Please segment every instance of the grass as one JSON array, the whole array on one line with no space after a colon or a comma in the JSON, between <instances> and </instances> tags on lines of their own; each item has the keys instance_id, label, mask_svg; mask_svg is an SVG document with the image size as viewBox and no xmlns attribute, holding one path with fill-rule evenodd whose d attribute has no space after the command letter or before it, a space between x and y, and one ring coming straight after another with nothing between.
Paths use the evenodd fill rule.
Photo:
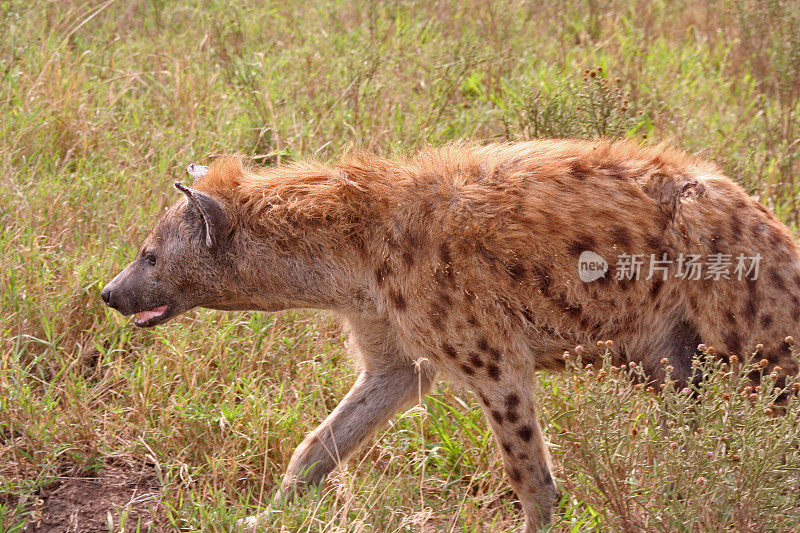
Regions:
<instances>
[{"instance_id":1,"label":"grass","mask_svg":"<svg viewBox=\"0 0 800 533\"><path fill-rule=\"evenodd\" d=\"M207 162L216 154L239 150L266 165L308 156L329 160L355 145L389 155L462 137L609 136L671 142L717 162L796 231L800 222L800 9L795 1L573 0L562 2L370 2L354 0L281 3L204 1L4 1L0 2L0 396L0 531L17 531L36 520L39 494L67 478L88 477L113 464L143 465L153 471L160 489L150 500L158 530L228 531L236 519L267 506L295 445L326 416L355 380L354 370L343 351L341 330L329 317L311 313L258 314L197 311L154 331L141 331L101 305L99 290L130 258L159 213L177 197L171 185L189 162ZM576 364L564 375L542 375L537 387L564 497L553 531L795 531L800 520L800 446L796 401L782 418L769 415L770 388L739 394L735 369L709 368L699 405L678 390L651 395L618 369L585 369ZM485 422L471 394L442 384L419 407L404 414L319 491L275 512L271 529L288 531L505 531L519 525L519 512ZM134 531L140 519L122 510L109 520L109 531Z\"/></svg>"}]
</instances>

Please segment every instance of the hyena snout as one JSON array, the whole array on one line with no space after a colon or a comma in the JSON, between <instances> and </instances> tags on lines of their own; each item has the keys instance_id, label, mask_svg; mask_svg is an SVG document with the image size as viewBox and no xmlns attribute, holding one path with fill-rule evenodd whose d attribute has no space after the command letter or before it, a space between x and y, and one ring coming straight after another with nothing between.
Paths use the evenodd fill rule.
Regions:
<instances>
[{"instance_id":1,"label":"hyena snout","mask_svg":"<svg viewBox=\"0 0 800 533\"><path fill-rule=\"evenodd\" d=\"M107 306L118 311L125 316L135 315L134 323L141 327L149 327L164 322L179 312L171 298L167 298L162 291L155 290L142 280L134 263L120 273L102 289L100 296Z\"/></svg>"},{"instance_id":2,"label":"hyena snout","mask_svg":"<svg viewBox=\"0 0 800 533\"><path fill-rule=\"evenodd\" d=\"M111 308L120 311L124 316L133 313L127 309L131 306L127 303L128 298L125 297L124 281L125 276L130 268L126 268L110 281L101 291L101 298L106 305Z\"/></svg>"},{"instance_id":3,"label":"hyena snout","mask_svg":"<svg viewBox=\"0 0 800 533\"><path fill-rule=\"evenodd\" d=\"M130 279L133 269L131 264L110 281L106 285L100 293L100 297L107 306L118 311L124 315L131 315L140 309L141 303L136 301L141 295L141 291L137 291L133 285L135 280Z\"/></svg>"},{"instance_id":4,"label":"hyena snout","mask_svg":"<svg viewBox=\"0 0 800 533\"><path fill-rule=\"evenodd\" d=\"M136 307L131 300L125 293L125 290L111 283L110 283L102 289L100 296L104 303L109 307L118 311L125 316L126 316L136 313Z\"/></svg>"},{"instance_id":5,"label":"hyena snout","mask_svg":"<svg viewBox=\"0 0 800 533\"><path fill-rule=\"evenodd\" d=\"M113 308L112 299L113 290L106 285L101 292L101 298L106 305Z\"/></svg>"}]
</instances>

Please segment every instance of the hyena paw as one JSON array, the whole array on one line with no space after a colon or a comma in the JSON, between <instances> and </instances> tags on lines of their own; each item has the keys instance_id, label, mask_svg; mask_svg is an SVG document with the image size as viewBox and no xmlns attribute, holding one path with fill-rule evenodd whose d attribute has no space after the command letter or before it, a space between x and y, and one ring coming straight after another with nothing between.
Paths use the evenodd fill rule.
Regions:
<instances>
[{"instance_id":1,"label":"hyena paw","mask_svg":"<svg viewBox=\"0 0 800 533\"><path fill-rule=\"evenodd\" d=\"M259 531L267 531L267 527L269 524L269 520L273 511L269 510L262 511L256 514L241 519L236 522L236 527L235 531L238 533L256 533Z\"/></svg>"}]
</instances>

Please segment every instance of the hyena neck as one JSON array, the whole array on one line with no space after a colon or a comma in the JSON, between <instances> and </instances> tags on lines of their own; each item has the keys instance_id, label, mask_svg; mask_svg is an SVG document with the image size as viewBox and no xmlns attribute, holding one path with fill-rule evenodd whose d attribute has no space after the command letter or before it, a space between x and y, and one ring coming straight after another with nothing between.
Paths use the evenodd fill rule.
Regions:
<instances>
[{"instance_id":1,"label":"hyena neck","mask_svg":"<svg viewBox=\"0 0 800 533\"><path fill-rule=\"evenodd\" d=\"M245 231L230 256L238 288L237 307L263 311L274 311L303 308L327 310L343 313L370 311L374 307L369 298L369 282L365 277L363 235L357 232L344 235L330 224L296 224L289 229L285 220L280 232L264 232L262 227L258 232Z\"/></svg>"},{"instance_id":2,"label":"hyena neck","mask_svg":"<svg viewBox=\"0 0 800 533\"><path fill-rule=\"evenodd\" d=\"M238 170L227 180L212 174L213 179L203 184L214 197L223 197L232 213L237 235L232 261L242 297L252 309L271 311L292 308L314 308L345 312L374 310L374 262L389 228L397 225L391 213L406 195L410 182L404 170L384 165L360 164L357 158L336 166L301 163L277 167Z\"/></svg>"}]
</instances>

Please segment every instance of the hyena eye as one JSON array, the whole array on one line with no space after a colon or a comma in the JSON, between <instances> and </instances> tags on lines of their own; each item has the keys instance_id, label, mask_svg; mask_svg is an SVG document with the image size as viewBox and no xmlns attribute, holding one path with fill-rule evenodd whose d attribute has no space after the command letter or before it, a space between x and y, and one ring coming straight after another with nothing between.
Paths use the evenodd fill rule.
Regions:
<instances>
[{"instance_id":1,"label":"hyena eye","mask_svg":"<svg viewBox=\"0 0 800 533\"><path fill-rule=\"evenodd\" d=\"M150 253L145 256L145 260L149 265L154 266L155 266L156 262L156 257L154 254Z\"/></svg>"}]
</instances>

